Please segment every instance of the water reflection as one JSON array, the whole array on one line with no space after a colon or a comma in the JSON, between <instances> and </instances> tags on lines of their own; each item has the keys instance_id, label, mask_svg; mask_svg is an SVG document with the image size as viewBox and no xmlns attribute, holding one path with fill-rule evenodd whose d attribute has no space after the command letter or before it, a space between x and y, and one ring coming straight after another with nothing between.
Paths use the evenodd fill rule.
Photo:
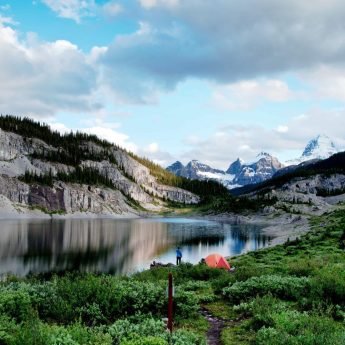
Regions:
<instances>
[{"instance_id":1,"label":"water reflection","mask_svg":"<svg viewBox=\"0 0 345 345\"><path fill-rule=\"evenodd\" d=\"M214 222L184 219L148 219L128 220L91 219L87 220L41 220L19 221L0 221L0 274L11 272L20 276L24 276L30 273L37 273L54 271L73 270L88 272L128 273L138 269L147 268L152 260L159 260L165 262L175 262L175 245L180 245L183 252L183 260L195 263L211 252L216 252L226 255L234 255L266 246L269 239L260 234L260 228L255 226L240 226Z\"/></svg>"}]
</instances>

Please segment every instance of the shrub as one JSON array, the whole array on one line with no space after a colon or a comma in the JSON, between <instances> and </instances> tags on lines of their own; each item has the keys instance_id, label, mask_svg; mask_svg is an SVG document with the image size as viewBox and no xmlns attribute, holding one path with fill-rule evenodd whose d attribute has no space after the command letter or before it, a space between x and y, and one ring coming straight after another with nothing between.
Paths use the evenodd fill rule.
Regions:
<instances>
[{"instance_id":1,"label":"shrub","mask_svg":"<svg viewBox=\"0 0 345 345\"><path fill-rule=\"evenodd\" d=\"M168 345L168 342L162 338L149 336L149 337L138 338L138 339L126 341L122 342L121 345Z\"/></svg>"},{"instance_id":2,"label":"shrub","mask_svg":"<svg viewBox=\"0 0 345 345\"><path fill-rule=\"evenodd\" d=\"M172 343L175 345L206 345L206 342L204 338L192 332L181 329L173 333L172 338Z\"/></svg>"},{"instance_id":3,"label":"shrub","mask_svg":"<svg viewBox=\"0 0 345 345\"><path fill-rule=\"evenodd\" d=\"M30 296L25 292L18 290L3 289L0 293L0 313L4 315L8 315L9 317L13 318L17 321L20 322L29 318L29 317L32 312Z\"/></svg>"},{"instance_id":4,"label":"shrub","mask_svg":"<svg viewBox=\"0 0 345 345\"><path fill-rule=\"evenodd\" d=\"M257 333L256 344L261 345L280 345L283 343L286 345L340 345L345 343L345 332L343 328L331 319L317 315L312 315L305 313L300 313L296 311L286 311L281 313L273 314L272 318L273 322L272 327L264 327Z\"/></svg>"},{"instance_id":5,"label":"shrub","mask_svg":"<svg viewBox=\"0 0 345 345\"><path fill-rule=\"evenodd\" d=\"M142 316L138 316L137 320L133 319L126 319L117 321L113 325L109 327L109 333L112 337L114 344L121 344L124 342L133 342L142 337L159 337L164 340L168 339L168 335L165 324L160 320L156 320L152 318L142 318Z\"/></svg>"},{"instance_id":6,"label":"shrub","mask_svg":"<svg viewBox=\"0 0 345 345\"><path fill-rule=\"evenodd\" d=\"M249 299L258 295L262 296L269 293L274 296L286 299L296 299L306 294L310 291L310 282L308 278L302 277L286 277L275 275L264 275L266 276L253 277L243 282L237 282L230 286L223 289L223 293L226 298L233 303L237 303L241 301Z\"/></svg>"},{"instance_id":7,"label":"shrub","mask_svg":"<svg viewBox=\"0 0 345 345\"><path fill-rule=\"evenodd\" d=\"M199 308L199 300L195 293L187 291L183 291L182 289L177 289L176 292L174 299L174 303L175 317L179 319L189 318L196 314Z\"/></svg>"},{"instance_id":8,"label":"shrub","mask_svg":"<svg viewBox=\"0 0 345 345\"><path fill-rule=\"evenodd\" d=\"M312 286L312 290L314 297L325 301L329 301L334 304L345 305L345 272L344 267L338 267L325 267L318 271L318 274L311 280Z\"/></svg>"}]
</instances>

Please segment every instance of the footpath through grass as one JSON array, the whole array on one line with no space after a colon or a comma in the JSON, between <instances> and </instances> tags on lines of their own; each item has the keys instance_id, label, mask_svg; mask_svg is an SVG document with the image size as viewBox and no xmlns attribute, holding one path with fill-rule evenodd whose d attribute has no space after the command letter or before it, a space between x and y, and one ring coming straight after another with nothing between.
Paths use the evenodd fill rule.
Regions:
<instances>
[{"instance_id":1,"label":"footpath through grass","mask_svg":"<svg viewBox=\"0 0 345 345\"><path fill-rule=\"evenodd\" d=\"M222 344L315 345L330 345L345 344L345 211L338 211L328 215L311 220L312 231L297 241L251 253L231 259L231 264L237 268L234 274L200 265L193 266L186 264L176 268L159 268L142 272L131 277L116 277L108 275L70 274L46 278L34 277L23 279L12 278L0 284L0 344L71 345L86 344L167 345L170 339L162 320L166 315L167 301L166 292L168 271L173 273L175 285L175 331L171 341L178 345L206 345L205 336L208 325L198 312L201 305L215 315L229 321L222 334Z\"/></svg>"}]
</instances>

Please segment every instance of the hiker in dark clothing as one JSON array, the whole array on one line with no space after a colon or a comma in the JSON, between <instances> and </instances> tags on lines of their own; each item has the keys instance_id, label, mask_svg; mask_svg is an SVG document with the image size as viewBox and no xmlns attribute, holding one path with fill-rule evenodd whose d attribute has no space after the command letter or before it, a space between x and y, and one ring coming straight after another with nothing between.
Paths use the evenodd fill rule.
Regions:
<instances>
[{"instance_id":1,"label":"hiker in dark clothing","mask_svg":"<svg viewBox=\"0 0 345 345\"><path fill-rule=\"evenodd\" d=\"M176 265L179 265L181 262L182 257L182 253L179 246L176 251Z\"/></svg>"}]
</instances>

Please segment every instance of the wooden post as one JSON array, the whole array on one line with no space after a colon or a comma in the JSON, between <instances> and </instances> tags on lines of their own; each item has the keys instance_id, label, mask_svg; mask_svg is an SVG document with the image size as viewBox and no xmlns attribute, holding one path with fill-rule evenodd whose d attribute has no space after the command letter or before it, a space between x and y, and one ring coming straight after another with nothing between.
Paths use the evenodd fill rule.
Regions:
<instances>
[{"instance_id":1,"label":"wooden post","mask_svg":"<svg viewBox=\"0 0 345 345\"><path fill-rule=\"evenodd\" d=\"M172 333L173 327L173 280L172 273L169 273L168 288L168 328L170 332L171 333Z\"/></svg>"}]
</instances>

